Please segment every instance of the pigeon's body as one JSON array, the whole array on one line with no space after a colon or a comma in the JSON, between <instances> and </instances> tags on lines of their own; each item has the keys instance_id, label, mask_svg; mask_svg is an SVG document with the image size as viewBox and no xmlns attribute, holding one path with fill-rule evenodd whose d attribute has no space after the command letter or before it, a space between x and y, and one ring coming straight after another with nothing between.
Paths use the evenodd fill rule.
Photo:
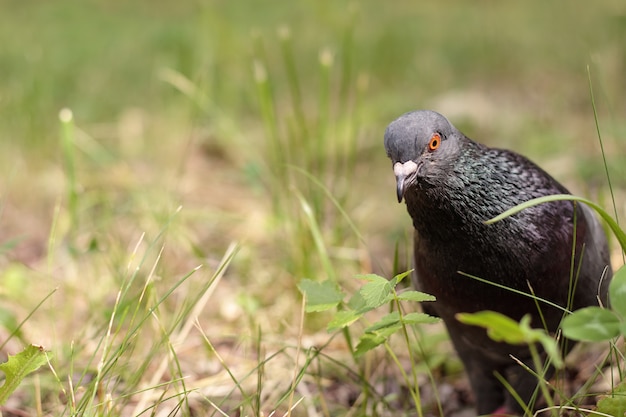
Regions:
<instances>
[{"instance_id":1,"label":"pigeon's body","mask_svg":"<svg viewBox=\"0 0 626 417\"><path fill-rule=\"evenodd\" d=\"M496 372L504 376L526 402L536 387L536 379L511 359L510 355L531 364L528 348L497 343L488 338L483 329L461 324L455 317L456 313L495 310L519 321L524 314L531 314L533 326L542 327L542 315L548 331L555 332L563 315L561 310L539 302L540 314L535 300L466 276L461 272L526 293L533 292L538 297L572 309L598 304L598 297L605 301L611 272L606 238L600 224L587 206L566 201L552 202L532 207L492 225L484 222L512 207L536 197L569 192L541 169L524 157L510 151L488 148L467 138L437 112L419 111L403 115L389 126L385 133L385 148L393 163L398 182L398 199L404 198L415 229L415 251L416 287L435 296L437 301L429 308L444 320L456 349L465 366L476 397L478 414L490 413L504 405L511 413L520 410L495 376ZM573 273L578 275L575 287L570 278ZM575 247L574 263L571 256Z\"/></svg>"}]
</instances>

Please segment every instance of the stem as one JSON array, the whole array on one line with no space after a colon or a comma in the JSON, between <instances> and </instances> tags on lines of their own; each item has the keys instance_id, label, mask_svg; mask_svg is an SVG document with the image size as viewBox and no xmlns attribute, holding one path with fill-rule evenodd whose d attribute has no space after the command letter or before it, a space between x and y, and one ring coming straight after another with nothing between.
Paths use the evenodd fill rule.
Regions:
<instances>
[{"instance_id":1,"label":"stem","mask_svg":"<svg viewBox=\"0 0 626 417\"><path fill-rule=\"evenodd\" d=\"M404 322L403 317L401 306L395 289L395 287L393 291L394 295L394 301L399 314L401 319L402 329L402 333L404 337L409 357L409 362L411 365L411 374L413 381L412 385L413 389L410 390L415 402L416 409L418 416L422 417L423 415L421 404L421 399L414 357L413 352L410 346L410 341L406 325ZM402 367L399 364L399 366L403 372Z\"/></svg>"},{"instance_id":2,"label":"stem","mask_svg":"<svg viewBox=\"0 0 626 417\"><path fill-rule=\"evenodd\" d=\"M545 379L546 369L537 350L535 343L529 343L529 347L535 368L538 376L539 386L543 396L544 397L553 417L558 417L557 408L555 408L555 404L548 388L548 384Z\"/></svg>"}]
</instances>

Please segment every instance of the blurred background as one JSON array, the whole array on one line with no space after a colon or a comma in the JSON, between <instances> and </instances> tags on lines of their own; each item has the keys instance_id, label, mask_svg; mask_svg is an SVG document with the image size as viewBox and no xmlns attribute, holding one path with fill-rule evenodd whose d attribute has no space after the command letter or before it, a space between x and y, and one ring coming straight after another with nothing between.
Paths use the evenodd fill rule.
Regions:
<instances>
[{"instance_id":1,"label":"blurred background","mask_svg":"<svg viewBox=\"0 0 626 417\"><path fill-rule=\"evenodd\" d=\"M325 331L331 314L301 315L302 297L296 286L303 279L337 281L348 295L358 287L355 274L375 272L386 277L410 268L411 222L403 206L396 203L394 177L381 142L386 125L400 114L415 109L432 109L444 114L471 139L526 154L570 189L620 215L624 214L626 112L626 3L621 0L553 2L379 1L132 1L69 0L20 2L0 0L0 337L2 360L30 342L50 350L50 366L24 382L7 404L2 415L78 415L137 415L146 410L155 415L195 415L220 411L228 415L283 414L289 409L286 392L305 399L292 408L295 415L344 415L350 410L359 415L407 415L406 399L388 400L387 395L403 397L398 375L383 366L391 359L376 351L361 363L352 363L345 340ZM453 392L459 408L470 403L458 361L446 354L443 329L434 330L424 359ZM378 400L362 401L365 374ZM294 392L291 381L301 372L304 380Z\"/></svg>"}]
</instances>

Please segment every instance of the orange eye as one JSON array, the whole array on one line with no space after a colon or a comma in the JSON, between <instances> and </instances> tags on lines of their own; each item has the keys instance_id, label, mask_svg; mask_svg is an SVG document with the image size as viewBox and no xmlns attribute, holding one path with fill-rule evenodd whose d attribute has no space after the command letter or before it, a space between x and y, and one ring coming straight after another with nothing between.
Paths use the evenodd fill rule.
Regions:
<instances>
[{"instance_id":1,"label":"orange eye","mask_svg":"<svg viewBox=\"0 0 626 417\"><path fill-rule=\"evenodd\" d=\"M430 151L434 151L435 150L440 146L441 142L441 138L439 134L435 133L431 136L430 141L428 146Z\"/></svg>"}]
</instances>

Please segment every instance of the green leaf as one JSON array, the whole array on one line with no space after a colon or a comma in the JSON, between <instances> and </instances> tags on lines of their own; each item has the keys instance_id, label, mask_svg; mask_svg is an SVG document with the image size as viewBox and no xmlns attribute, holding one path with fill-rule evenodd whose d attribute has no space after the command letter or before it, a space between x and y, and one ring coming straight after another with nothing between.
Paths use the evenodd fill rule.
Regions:
<instances>
[{"instance_id":1,"label":"green leaf","mask_svg":"<svg viewBox=\"0 0 626 417\"><path fill-rule=\"evenodd\" d=\"M608 340L618 336L620 329L620 320L612 311L598 307L587 307L575 311L564 319L561 326L565 336L571 339L581 341L591 341L595 342Z\"/></svg>"},{"instance_id":2,"label":"green leaf","mask_svg":"<svg viewBox=\"0 0 626 417\"><path fill-rule=\"evenodd\" d=\"M553 364L556 368L560 369L565 365L561 356L561 350L556 340L543 329L530 328L530 315L525 315L520 321L519 325L521 330L526 336L527 343L532 343L537 342L541 343L545 351L550 358Z\"/></svg>"},{"instance_id":3,"label":"green leaf","mask_svg":"<svg viewBox=\"0 0 626 417\"><path fill-rule=\"evenodd\" d=\"M364 332L388 336L397 331L402 327L402 324L410 325L419 324L430 324L440 322L439 318L430 316L424 313L411 313L401 316L396 310L394 312L387 314L378 321L367 328Z\"/></svg>"},{"instance_id":4,"label":"green leaf","mask_svg":"<svg viewBox=\"0 0 626 417\"><path fill-rule=\"evenodd\" d=\"M400 326L401 324L400 320L400 316L397 311L388 314L381 318L381 319L365 329L365 332L373 332L389 327L394 326Z\"/></svg>"},{"instance_id":5,"label":"green leaf","mask_svg":"<svg viewBox=\"0 0 626 417\"><path fill-rule=\"evenodd\" d=\"M441 320L440 318L431 316L427 314L418 312L412 312L414 313L409 313L403 316L402 319L403 322L408 325L423 324L432 324L440 322Z\"/></svg>"},{"instance_id":6,"label":"green leaf","mask_svg":"<svg viewBox=\"0 0 626 417\"><path fill-rule=\"evenodd\" d=\"M623 318L626 319L626 266L622 266L619 270L615 272L609 287L610 305L611 309Z\"/></svg>"},{"instance_id":7,"label":"green leaf","mask_svg":"<svg viewBox=\"0 0 626 417\"><path fill-rule=\"evenodd\" d=\"M626 321L621 321L619 325L619 334L626 336Z\"/></svg>"},{"instance_id":8,"label":"green leaf","mask_svg":"<svg viewBox=\"0 0 626 417\"><path fill-rule=\"evenodd\" d=\"M424 293L418 291L411 290L400 293L397 298L400 300L409 301L420 302L431 301L435 301L435 297L429 294Z\"/></svg>"},{"instance_id":9,"label":"green leaf","mask_svg":"<svg viewBox=\"0 0 626 417\"><path fill-rule=\"evenodd\" d=\"M482 311L474 314L462 313L457 314L457 318L462 322L466 324L475 325L486 328L490 338L496 341L519 345L524 344L528 345L538 343L542 345L545 351L551 359L553 365L558 368L562 368L563 364L558 345L554 339L543 329L533 328L530 325L530 315L526 315L518 322L500 313L492 311Z\"/></svg>"},{"instance_id":10,"label":"green leaf","mask_svg":"<svg viewBox=\"0 0 626 417\"><path fill-rule=\"evenodd\" d=\"M368 281L372 282L373 281L381 281L390 282L386 278L376 274L356 274L355 277L356 279Z\"/></svg>"},{"instance_id":11,"label":"green leaf","mask_svg":"<svg viewBox=\"0 0 626 417\"><path fill-rule=\"evenodd\" d=\"M505 342L511 344L522 344L526 343L526 336L516 321L500 313L493 311L481 311L474 313L458 313L456 316L459 321L465 324L478 326L486 329L490 338L499 342Z\"/></svg>"},{"instance_id":12,"label":"green leaf","mask_svg":"<svg viewBox=\"0 0 626 417\"><path fill-rule=\"evenodd\" d=\"M558 344L554 338L547 334L542 331L539 340L548 356L551 360L553 365L558 369L563 368L564 364L563 360L561 356L561 350ZM539 331L539 328L534 330Z\"/></svg>"},{"instance_id":13,"label":"green leaf","mask_svg":"<svg viewBox=\"0 0 626 417\"><path fill-rule=\"evenodd\" d=\"M397 323L391 323L386 326L379 329L372 333L384 338L387 339L392 335L397 332L402 328L402 324L399 322L395 322Z\"/></svg>"},{"instance_id":14,"label":"green leaf","mask_svg":"<svg viewBox=\"0 0 626 417\"><path fill-rule=\"evenodd\" d=\"M329 310L337 306L343 299L344 295L336 284L329 280L318 282L308 279L304 279L298 284L298 288L304 296L306 300L306 312L317 312Z\"/></svg>"},{"instance_id":15,"label":"green leaf","mask_svg":"<svg viewBox=\"0 0 626 417\"><path fill-rule=\"evenodd\" d=\"M412 269L405 272L399 274L394 277L393 280L394 280L396 284L400 283L403 279L410 275L413 271Z\"/></svg>"},{"instance_id":16,"label":"green leaf","mask_svg":"<svg viewBox=\"0 0 626 417\"><path fill-rule=\"evenodd\" d=\"M386 338L372 333L366 333L360 338L355 350L355 357L359 357L369 351L386 342Z\"/></svg>"},{"instance_id":17,"label":"green leaf","mask_svg":"<svg viewBox=\"0 0 626 417\"><path fill-rule=\"evenodd\" d=\"M354 310L360 310L365 309L370 310L367 306L367 305L361 293L357 291L357 292L354 293L350 299L347 304L348 307Z\"/></svg>"},{"instance_id":18,"label":"green leaf","mask_svg":"<svg viewBox=\"0 0 626 417\"><path fill-rule=\"evenodd\" d=\"M4 372L5 376L5 382L0 388L0 404L4 404L8 398L15 390L27 375L37 370L38 368L47 363L47 359L46 354L43 348L38 346L30 345L21 352L14 356L9 356L7 362L0 364L0 371Z\"/></svg>"},{"instance_id":19,"label":"green leaf","mask_svg":"<svg viewBox=\"0 0 626 417\"><path fill-rule=\"evenodd\" d=\"M626 383L622 382L613 390L611 394L599 400L597 404L597 411L611 416L622 416L626 415ZM591 416L600 414L592 413Z\"/></svg>"},{"instance_id":20,"label":"green leaf","mask_svg":"<svg viewBox=\"0 0 626 417\"><path fill-rule=\"evenodd\" d=\"M356 321L364 315L360 311L352 310L348 310L346 311L338 311L330 322L327 327L327 332L332 332L340 329L350 325Z\"/></svg>"},{"instance_id":21,"label":"green leaf","mask_svg":"<svg viewBox=\"0 0 626 417\"><path fill-rule=\"evenodd\" d=\"M392 298L393 286L388 280L383 277L373 274L366 275L359 275L358 278L367 280L368 282L359 290L368 308L376 308L389 302Z\"/></svg>"}]
</instances>

